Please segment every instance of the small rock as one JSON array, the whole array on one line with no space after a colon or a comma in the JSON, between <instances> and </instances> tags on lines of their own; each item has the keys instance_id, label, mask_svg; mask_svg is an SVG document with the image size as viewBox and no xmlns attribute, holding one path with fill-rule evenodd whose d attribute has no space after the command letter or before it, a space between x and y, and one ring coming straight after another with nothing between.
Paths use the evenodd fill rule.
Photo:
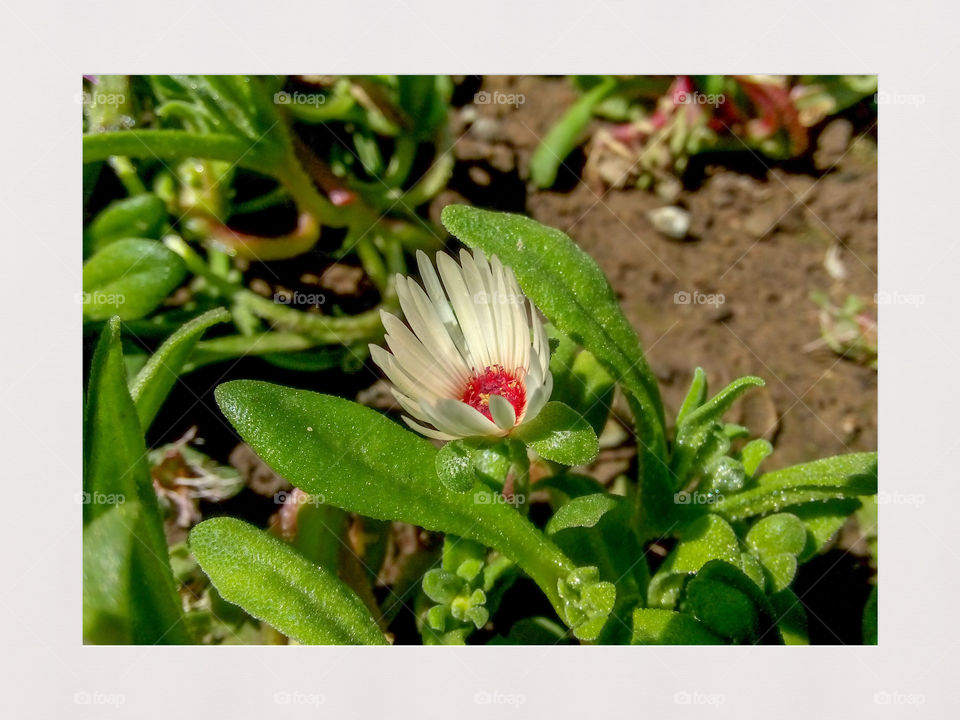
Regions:
<instances>
[{"instance_id":1,"label":"small rock","mask_svg":"<svg viewBox=\"0 0 960 720\"><path fill-rule=\"evenodd\" d=\"M845 119L838 119L829 123L822 131L817 142L817 148L814 153L814 165L818 170L825 171L834 167L845 155L853 134L853 126L851 122Z\"/></svg>"},{"instance_id":2,"label":"small rock","mask_svg":"<svg viewBox=\"0 0 960 720\"><path fill-rule=\"evenodd\" d=\"M257 294L268 298L273 296L273 290L270 285L270 284L261 278L255 278L250 281L249 286L251 290Z\"/></svg>"},{"instance_id":3,"label":"small rock","mask_svg":"<svg viewBox=\"0 0 960 720\"><path fill-rule=\"evenodd\" d=\"M492 117L484 115L476 118L471 127L470 131L473 136L479 140L486 142L492 142L500 138L500 123Z\"/></svg>"},{"instance_id":4,"label":"small rock","mask_svg":"<svg viewBox=\"0 0 960 720\"><path fill-rule=\"evenodd\" d=\"M648 211L647 218L658 232L672 239L680 240L686 237L689 231L691 220L689 212L677 206L668 206Z\"/></svg>"},{"instance_id":5,"label":"small rock","mask_svg":"<svg viewBox=\"0 0 960 720\"><path fill-rule=\"evenodd\" d=\"M478 165L471 165L468 170L468 175L471 181L476 185L482 187L486 187L490 185L491 181L490 173L482 167Z\"/></svg>"},{"instance_id":6,"label":"small rock","mask_svg":"<svg viewBox=\"0 0 960 720\"><path fill-rule=\"evenodd\" d=\"M474 123L478 117L477 108L472 104L464 107L460 113L460 120L464 126L468 126Z\"/></svg>"}]
</instances>

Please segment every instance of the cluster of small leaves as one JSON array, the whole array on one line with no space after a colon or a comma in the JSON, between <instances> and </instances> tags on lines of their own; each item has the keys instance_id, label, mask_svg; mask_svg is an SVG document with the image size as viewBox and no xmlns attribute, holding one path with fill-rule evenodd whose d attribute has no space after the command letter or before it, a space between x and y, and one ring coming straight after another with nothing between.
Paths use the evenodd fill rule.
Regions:
<instances>
[{"instance_id":1,"label":"cluster of small leaves","mask_svg":"<svg viewBox=\"0 0 960 720\"><path fill-rule=\"evenodd\" d=\"M426 644L463 644L467 636L476 629L482 628L497 609L501 598L518 574L514 563L503 555L489 553L485 547L475 542L447 534L444 543L441 567L429 570L423 577L422 586L424 595L436 604L430 607L423 613L421 633Z\"/></svg>"},{"instance_id":2,"label":"cluster of small leaves","mask_svg":"<svg viewBox=\"0 0 960 720\"><path fill-rule=\"evenodd\" d=\"M405 252L438 247L440 232L413 211L445 186L452 169L446 120L452 84L446 76L397 76L322 79L313 84L274 76L100 76L84 108L84 197L86 214L82 303L86 332L95 333L114 314L124 320L124 334L146 345L172 332L185 321L215 307L227 307L236 333L203 340L184 370L253 354L288 369L357 371L366 358L367 344L382 339L379 308L397 309L392 274L406 271ZM277 261L305 255L319 244L331 259L358 263L380 295L378 306L353 315L334 298L317 313L255 293L243 261ZM288 227L294 218L294 228L262 237L234 227ZM352 140L354 146L308 142L317 133ZM332 246L324 247L321 238L324 228L346 228ZM97 104L96 98L109 96L124 102ZM429 169L420 177L414 172L427 158Z\"/></svg>"}]
</instances>

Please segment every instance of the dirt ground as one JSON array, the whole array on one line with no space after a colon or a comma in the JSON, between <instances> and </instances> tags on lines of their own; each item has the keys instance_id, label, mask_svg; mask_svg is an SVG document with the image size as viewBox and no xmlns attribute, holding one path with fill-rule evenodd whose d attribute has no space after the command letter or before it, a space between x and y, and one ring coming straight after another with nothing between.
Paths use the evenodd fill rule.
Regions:
<instances>
[{"instance_id":1,"label":"dirt ground","mask_svg":"<svg viewBox=\"0 0 960 720\"><path fill-rule=\"evenodd\" d=\"M877 176L875 127L855 115L836 121L820 134L816 156L784 165L749 155L699 158L690 165L678 196L666 200L652 192L635 189L606 191L579 181L583 152L573 153L553 190L537 192L525 184L530 156L541 139L576 96L563 78L486 77L480 86L461 85L460 95L470 100L477 90L523 98L518 104L463 104L455 118L457 166L452 184L430 207L434 218L445 204L458 201L529 214L540 222L563 229L603 267L645 347L650 362L661 383L669 418L680 404L696 366L703 366L714 390L743 374L764 377L767 387L746 397L732 418L773 441L776 449L767 469L845 452L877 449L877 372L822 347L810 348L821 337L817 307L808 296L818 289L840 303L850 293L872 301L877 285ZM692 217L689 238L671 240L654 229L646 212L671 204L686 208ZM836 247L832 275L825 262L829 248Z\"/></svg>"}]
</instances>

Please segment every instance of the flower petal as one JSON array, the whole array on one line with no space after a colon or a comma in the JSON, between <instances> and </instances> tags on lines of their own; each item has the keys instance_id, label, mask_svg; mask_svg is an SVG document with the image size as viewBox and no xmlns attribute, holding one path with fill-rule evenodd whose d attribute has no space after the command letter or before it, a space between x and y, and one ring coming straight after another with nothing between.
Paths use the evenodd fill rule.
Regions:
<instances>
[{"instance_id":1,"label":"flower petal","mask_svg":"<svg viewBox=\"0 0 960 720\"><path fill-rule=\"evenodd\" d=\"M494 421L501 430L511 430L516 424L517 419L515 411L512 405L508 400L501 396L496 394L489 395L489 408Z\"/></svg>"}]
</instances>

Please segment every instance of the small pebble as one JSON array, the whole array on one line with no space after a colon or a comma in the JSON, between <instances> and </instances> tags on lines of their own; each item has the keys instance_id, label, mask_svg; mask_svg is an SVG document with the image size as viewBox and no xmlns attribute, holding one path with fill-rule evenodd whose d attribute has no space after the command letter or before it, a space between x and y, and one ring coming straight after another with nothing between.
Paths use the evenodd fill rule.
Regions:
<instances>
[{"instance_id":1,"label":"small pebble","mask_svg":"<svg viewBox=\"0 0 960 720\"><path fill-rule=\"evenodd\" d=\"M675 206L668 206L648 211L647 217L655 229L662 234L672 239L681 240L687 236L690 226L690 214L682 208Z\"/></svg>"}]
</instances>

